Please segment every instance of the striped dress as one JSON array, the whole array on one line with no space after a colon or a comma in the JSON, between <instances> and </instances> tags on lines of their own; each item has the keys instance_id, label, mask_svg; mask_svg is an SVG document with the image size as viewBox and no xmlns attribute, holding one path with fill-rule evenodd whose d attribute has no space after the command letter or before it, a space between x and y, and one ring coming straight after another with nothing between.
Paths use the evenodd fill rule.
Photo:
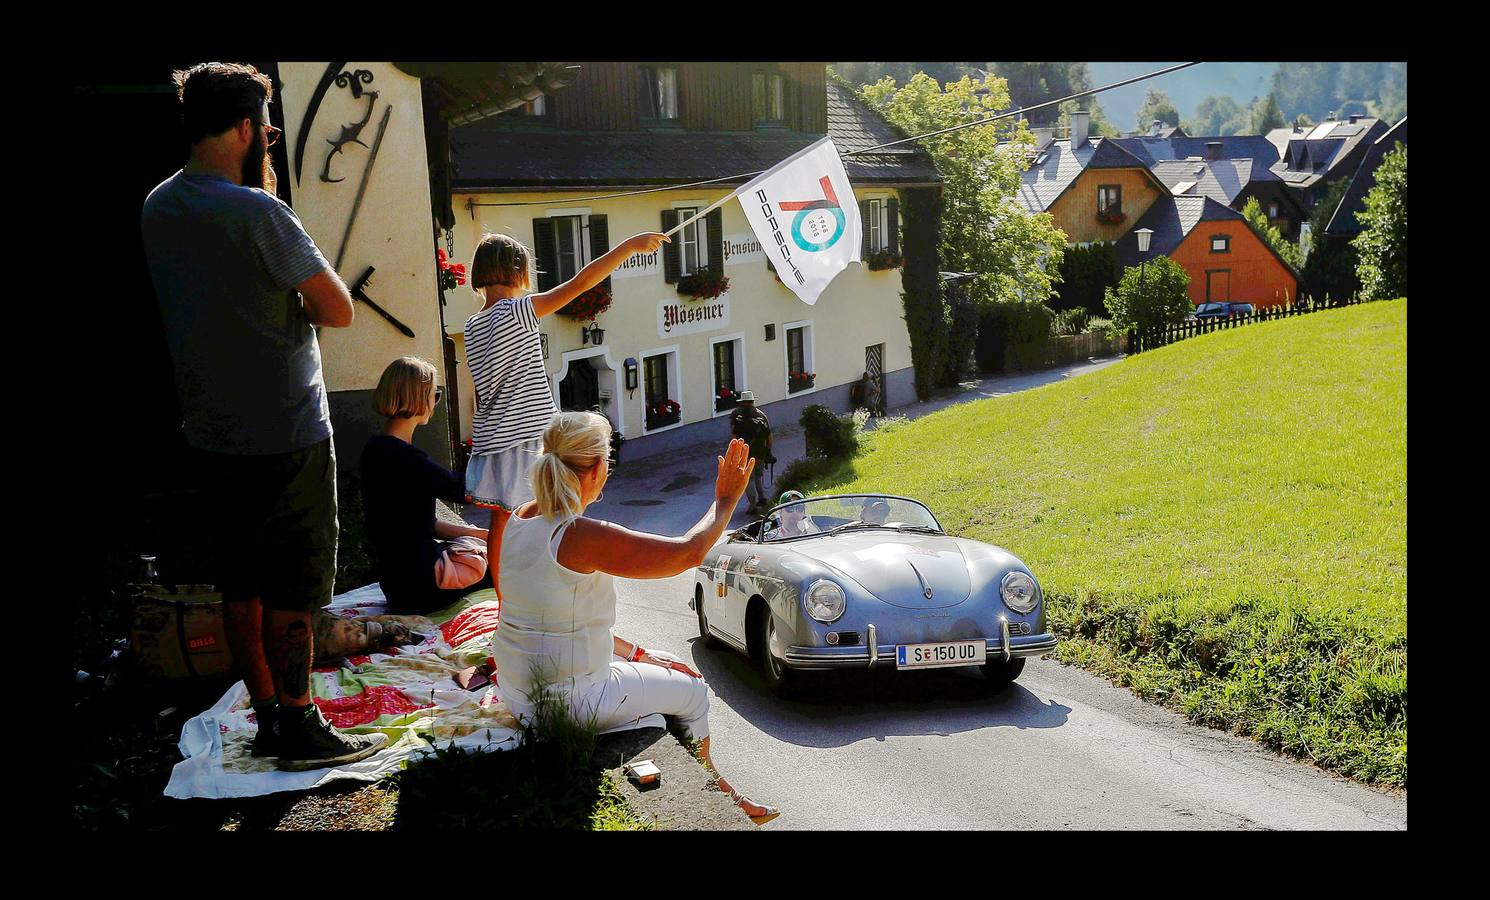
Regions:
<instances>
[{"instance_id":1,"label":"striped dress","mask_svg":"<svg viewBox=\"0 0 1490 900\"><path fill-rule=\"evenodd\" d=\"M543 365L538 320L530 296L497 301L491 308L476 313L467 320L464 333L467 358L476 391L476 407L473 424L473 454L495 454L527 441L540 438L557 410L548 376Z\"/></svg>"}]
</instances>

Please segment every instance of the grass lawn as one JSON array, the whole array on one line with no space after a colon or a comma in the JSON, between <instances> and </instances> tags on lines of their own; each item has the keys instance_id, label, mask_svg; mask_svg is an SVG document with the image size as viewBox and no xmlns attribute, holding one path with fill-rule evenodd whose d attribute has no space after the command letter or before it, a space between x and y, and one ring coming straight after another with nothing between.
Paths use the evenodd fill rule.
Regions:
<instances>
[{"instance_id":1,"label":"grass lawn","mask_svg":"<svg viewBox=\"0 0 1490 900\"><path fill-rule=\"evenodd\" d=\"M1061 642L1057 655L1182 710L1194 721L1231 729L1367 782L1406 786L1406 300L1341 308L1197 337L1134 357L1076 380L958 406L866 434L858 457L810 485L815 492L878 490L920 498L954 533L1006 547L1030 565L1045 591Z\"/></svg>"}]
</instances>

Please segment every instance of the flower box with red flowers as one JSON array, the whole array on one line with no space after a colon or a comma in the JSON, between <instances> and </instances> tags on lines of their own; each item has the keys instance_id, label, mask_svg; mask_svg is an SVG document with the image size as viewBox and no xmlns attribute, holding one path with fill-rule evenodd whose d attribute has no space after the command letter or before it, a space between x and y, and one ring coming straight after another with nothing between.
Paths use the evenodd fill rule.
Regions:
<instances>
[{"instance_id":1,"label":"flower box with red flowers","mask_svg":"<svg viewBox=\"0 0 1490 900\"><path fill-rule=\"evenodd\" d=\"M441 291L452 290L457 287L466 284L466 272L464 264L451 262L443 249L437 248L437 263L439 274L439 287Z\"/></svg>"},{"instance_id":2,"label":"flower box with red flowers","mask_svg":"<svg viewBox=\"0 0 1490 900\"><path fill-rule=\"evenodd\" d=\"M677 292L697 300L711 299L720 296L729 289L729 280L727 276L706 270L685 276L679 279L676 285Z\"/></svg>"},{"instance_id":3,"label":"flower box with red flowers","mask_svg":"<svg viewBox=\"0 0 1490 900\"><path fill-rule=\"evenodd\" d=\"M738 402L739 397L739 393L729 388L720 388L716 395L715 402L715 411L720 412L734 408Z\"/></svg>"},{"instance_id":4,"label":"flower box with red flowers","mask_svg":"<svg viewBox=\"0 0 1490 900\"><path fill-rule=\"evenodd\" d=\"M797 392L814 386L815 382L816 373L791 372L788 377L788 384L789 392Z\"/></svg>"},{"instance_id":5,"label":"flower box with red flowers","mask_svg":"<svg viewBox=\"0 0 1490 900\"><path fill-rule=\"evenodd\" d=\"M679 422L681 415L680 405L675 400L667 399L650 405L646 408L646 427L650 430L668 426Z\"/></svg>"},{"instance_id":6,"label":"flower box with red flowers","mask_svg":"<svg viewBox=\"0 0 1490 900\"><path fill-rule=\"evenodd\" d=\"M901 268L905 262L902 256L886 248L870 252L864 261L867 268L872 271L878 271Z\"/></svg>"},{"instance_id":7,"label":"flower box with red flowers","mask_svg":"<svg viewBox=\"0 0 1490 900\"><path fill-rule=\"evenodd\" d=\"M1105 224L1113 225L1122 223L1126 218L1125 214L1120 210L1116 209L1099 210L1096 215L1097 220Z\"/></svg>"},{"instance_id":8,"label":"flower box with red flowers","mask_svg":"<svg viewBox=\"0 0 1490 900\"><path fill-rule=\"evenodd\" d=\"M596 286L578 296L560 310L562 314L579 322L590 322L610 308L612 304L612 294L602 286Z\"/></svg>"}]
</instances>

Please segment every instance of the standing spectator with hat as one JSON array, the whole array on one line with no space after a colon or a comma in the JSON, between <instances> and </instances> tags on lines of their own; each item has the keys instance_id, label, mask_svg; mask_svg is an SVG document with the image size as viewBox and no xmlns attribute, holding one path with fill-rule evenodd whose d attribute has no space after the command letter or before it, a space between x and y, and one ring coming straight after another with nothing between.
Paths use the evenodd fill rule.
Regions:
<instances>
[{"instance_id":1,"label":"standing spectator with hat","mask_svg":"<svg viewBox=\"0 0 1490 900\"><path fill-rule=\"evenodd\" d=\"M762 511L767 502L767 489L764 483L764 467L775 463L776 459L772 452L772 438L769 420L765 413L755 407L755 399L751 390L744 390L740 395L735 409L731 416L731 436L745 441L749 448L751 458L756 460L754 471L748 484L749 512Z\"/></svg>"}]
</instances>

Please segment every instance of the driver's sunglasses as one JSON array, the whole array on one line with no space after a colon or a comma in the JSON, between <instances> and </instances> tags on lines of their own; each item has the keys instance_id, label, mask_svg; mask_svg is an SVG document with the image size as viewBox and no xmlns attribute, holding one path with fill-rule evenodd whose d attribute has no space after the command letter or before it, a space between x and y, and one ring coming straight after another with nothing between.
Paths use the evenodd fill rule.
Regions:
<instances>
[{"instance_id":1,"label":"driver's sunglasses","mask_svg":"<svg viewBox=\"0 0 1490 900\"><path fill-rule=\"evenodd\" d=\"M263 128L267 129L268 133L266 140L266 148L275 146L283 134L283 130L277 127L267 123L260 123Z\"/></svg>"}]
</instances>

